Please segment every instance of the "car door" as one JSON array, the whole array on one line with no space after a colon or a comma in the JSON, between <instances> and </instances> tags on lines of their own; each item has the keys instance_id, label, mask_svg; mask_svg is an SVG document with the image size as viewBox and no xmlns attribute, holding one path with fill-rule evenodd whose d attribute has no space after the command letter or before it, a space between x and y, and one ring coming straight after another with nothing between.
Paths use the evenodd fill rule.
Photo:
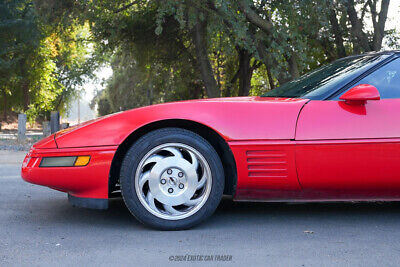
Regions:
<instances>
[{"instance_id":1,"label":"car door","mask_svg":"<svg viewBox=\"0 0 400 267\"><path fill-rule=\"evenodd\" d=\"M395 59L362 79L354 85L363 84L369 84L375 86L379 91L381 99L368 101L363 104L352 105L339 99L340 94L334 99L321 101L311 100L304 107L299 116L296 132L296 161L299 181L303 190L316 192L316 198L359 199L365 199L396 198L400 197L400 59Z\"/></svg>"}]
</instances>

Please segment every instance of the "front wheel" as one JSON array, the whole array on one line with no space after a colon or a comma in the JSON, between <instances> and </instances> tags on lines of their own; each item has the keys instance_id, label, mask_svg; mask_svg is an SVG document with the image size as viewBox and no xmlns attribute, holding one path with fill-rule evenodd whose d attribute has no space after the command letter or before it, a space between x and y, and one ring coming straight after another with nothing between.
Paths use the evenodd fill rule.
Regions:
<instances>
[{"instance_id":1,"label":"front wheel","mask_svg":"<svg viewBox=\"0 0 400 267\"><path fill-rule=\"evenodd\" d=\"M224 186L224 174L222 164L218 155L212 146L200 136L190 131L177 128L163 128L149 133L145 135L132 145L125 157L122 166L120 180L123 199L131 213L144 224L157 229L166 230L177 230L189 228L199 223L211 215L217 207L222 197Z\"/></svg>"}]
</instances>

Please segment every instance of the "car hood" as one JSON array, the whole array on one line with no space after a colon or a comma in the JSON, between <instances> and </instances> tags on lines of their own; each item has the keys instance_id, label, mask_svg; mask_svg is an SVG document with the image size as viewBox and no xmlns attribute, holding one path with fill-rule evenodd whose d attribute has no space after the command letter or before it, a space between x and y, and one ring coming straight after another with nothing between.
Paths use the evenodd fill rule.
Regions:
<instances>
[{"instance_id":1,"label":"car hood","mask_svg":"<svg viewBox=\"0 0 400 267\"><path fill-rule=\"evenodd\" d=\"M202 124L214 130L227 141L238 140L283 139L293 139L297 117L303 105L308 101L307 99L285 98L255 97L232 97L230 98L223 98L192 100L166 103L143 107L109 115L74 126L56 133L55 140L58 148L88 147L93 146L119 145L134 131L148 124L168 120L186 120Z\"/></svg>"}]
</instances>

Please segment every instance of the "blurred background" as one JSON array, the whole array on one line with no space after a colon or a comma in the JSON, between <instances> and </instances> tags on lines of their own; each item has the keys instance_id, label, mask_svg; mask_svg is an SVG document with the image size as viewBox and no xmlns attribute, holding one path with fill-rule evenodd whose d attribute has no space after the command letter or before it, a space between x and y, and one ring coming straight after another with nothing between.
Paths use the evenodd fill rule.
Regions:
<instances>
[{"instance_id":1,"label":"blurred background","mask_svg":"<svg viewBox=\"0 0 400 267\"><path fill-rule=\"evenodd\" d=\"M50 120L51 111L61 112L61 122L73 124L111 113L156 103L197 98L259 95L322 65L346 56L374 51L399 49L400 4L398 0L185 0L81 0L0 0L0 128L4 138L16 134L18 113L27 114L28 129L32 134L41 132L42 122Z\"/></svg>"}]
</instances>

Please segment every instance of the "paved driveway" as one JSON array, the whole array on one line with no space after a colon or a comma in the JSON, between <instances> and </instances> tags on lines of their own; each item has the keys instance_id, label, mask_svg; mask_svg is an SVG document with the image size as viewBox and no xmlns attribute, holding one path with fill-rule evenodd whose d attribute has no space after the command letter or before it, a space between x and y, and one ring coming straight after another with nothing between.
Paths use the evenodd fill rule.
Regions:
<instances>
[{"instance_id":1,"label":"paved driveway","mask_svg":"<svg viewBox=\"0 0 400 267\"><path fill-rule=\"evenodd\" d=\"M400 203L296 204L244 203L234 203L227 199L223 201L213 217L205 223L192 230L175 232L164 232L146 229L130 215L120 199L112 200L108 211L99 211L74 208L69 205L65 194L42 187L29 184L22 181L19 175L20 164L25 153L0 150L0 266L41 266L45 265L66 266L147 266L172 265L183 266L189 260L191 265L226 266L233 264L244 266L398 266L400 261ZM232 255L221 259L229 260L216 262L218 255Z\"/></svg>"}]
</instances>

